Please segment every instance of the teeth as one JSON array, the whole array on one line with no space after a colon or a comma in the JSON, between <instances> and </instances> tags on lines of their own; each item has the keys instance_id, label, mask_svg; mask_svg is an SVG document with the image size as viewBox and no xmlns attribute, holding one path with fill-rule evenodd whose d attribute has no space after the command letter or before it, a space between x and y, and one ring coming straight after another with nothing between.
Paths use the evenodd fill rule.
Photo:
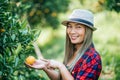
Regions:
<instances>
[{"instance_id":1,"label":"teeth","mask_svg":"<svg viewBox=\"0 0 120 80\"><path fill-rule=\"evenodd\" d=\"M74 38L78 38L76 37L71 37Z\"/></svg>"},{"instance_id":2,"label":"teeth","mask_svg":"<svg viewBox=\"0 0 120 80\"><path fill-rule=\"evenodd\" d=\"M70 36L73 37L79 37L77 36Z\"/></svg>"}]
</instances>

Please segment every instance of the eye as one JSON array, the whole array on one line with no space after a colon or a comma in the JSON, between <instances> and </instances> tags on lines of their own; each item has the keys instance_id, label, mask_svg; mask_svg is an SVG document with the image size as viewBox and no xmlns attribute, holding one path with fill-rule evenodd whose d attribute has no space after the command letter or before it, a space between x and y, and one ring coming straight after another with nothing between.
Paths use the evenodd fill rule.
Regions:
<instances>
[{"instance_id":1,"label":"eye","mask_svg":"<svg viewBox=\"0 0 120 80\"><path fill-rule=\"evenodd\" d=\"M81 28L81 25L76 25L76 28Z\"/></svg>"},{"instance_id":2,"label":"eye","mask_svg":"<svg viewBox=\"0 0 120 80\"><path fill-rule=\"evenodd\" d=\"M68 23L67 28L71 28L73 27L69 24Z\"/></svg>"}]
</instances>

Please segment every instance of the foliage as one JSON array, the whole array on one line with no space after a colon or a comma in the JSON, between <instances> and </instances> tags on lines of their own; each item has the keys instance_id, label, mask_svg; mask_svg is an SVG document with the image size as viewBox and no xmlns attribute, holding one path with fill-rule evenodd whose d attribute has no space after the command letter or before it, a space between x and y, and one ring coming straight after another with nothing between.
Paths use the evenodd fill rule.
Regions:
<instances>
[{"instance_id":1,"label":"foliage","mask_svg":"<svg viewBox=\"0 0 120 80\"><path fill-rule=\"evenodd\" d=\"M120 79L120 74L119 76L120 72L120 54L115 55L116 58L115 59L115 64L116 62L114 71L116 74L115 79L118 80Z\"/></svg>"},{"instance_id":2,"label":"foliage","mask_svg":"<svg viewBox=\"0 0 120 80\"><path fill-rule=\"evenodd\" d=\"M64 60L60 57L65 57L63 56L64 54L64 48L65 40L65 36L64 38L59 36L58 34L59 34L58 30L56 35L56 33L55 30L53 34L52 32L52 38L45 44L44 45L44 46L39 45L39 46L44 57L48 59L56 59L60 61L62 61Z\"/></svg>"},{"instance_id":3,"label":"foliage","mask_svg":"<svg viewBox=\"0 0 120 80\"><path fill-rule=\"evenodd\" d=\"M97 29L94 33L94 42L95 40L97 50L99 51L102 59L102 73L100 79L101 80L119 80L120 69L119 65L120 67L120 58L118 57L120 57L119 53L120 55L120 50L118 46L120 45L120 38L119 34L120 30L118 24L119 26L119 23L120 13L116 13L115 11L103 11L103 12L95 14L95 18L96 22L95 24L97 28Z\"/></svg>"},{"instance_id":4,"label":"foliage","mask_svg":"<svg viewBox=\"0 0 120 80\"><path fill-rule=\"evenodd\" d=\"M98 6L105 9L102 10L108 10L112 11L113 10L117 12L120 12L120 0L98 0Z\"/></svg>"},{"instance_id":5,"label":"foliage","mask_svg":"<svg viewBox=\"0 0 120 80\"><path fill-rule=\"evenodd\" d=\"M12 5L11 6L10 1L6 0L0 0L0 32L0 64L0 79L5 80L38 80L45 80L45 78L39 76L37 71L33 71L33 69L26 68L25 64L24 66L24 61L27 56L34 53L34 48L32 44L32 41L36 40L38 34L35 34L35 31L31 31L29 27L28 29L27 21L25 20L21 23L18 18L17 14L15 13L14 12Z\"/></svg>"},{"instance_id":6,"label":"foliage","mask_svg":"<svg viewBox=\"0 0 120 80\"><path fill-rule=\"evenodd\" d=\"M92 1L84 0L79 0L80 2L83 6L84 9L87 5L87 8L93 11L94 12L101 12L105 10L111 11L114 10L116 12L120 12L120 0L90 0ZM88 3L89 3L89 4L88 5ZM92 7L89 7L90 6Z\"/></svg>"},{"instance_id":7,"label":"foliage","mask_svg":"<svg viewBox=\"0 0 120 80\"><path fill-rule=\"evenodd\" d=\"M113 10L117 12L120 12L120 0L106 0L105 5L107 10L108 9L109 10Z\"/></svg>"},{"instance_id":8,"label":"foliage","mask_svg":"<svg viewBox=\"0 0 120 80\"><path fill-rule=\"evenodd\" d=\"M39 22L41 26L42 27L51 26L53 28L57 28L59 23L59 21L58 17L61 12L66 12L68 7L69 1L70 0L15 0L13 1L15 5L13 6L16 7L16 12L20 14L22 18L23 15L26 15L28 20L32 27L33 26L34 26L38 24Z\"/></svg>"}]
</instances>

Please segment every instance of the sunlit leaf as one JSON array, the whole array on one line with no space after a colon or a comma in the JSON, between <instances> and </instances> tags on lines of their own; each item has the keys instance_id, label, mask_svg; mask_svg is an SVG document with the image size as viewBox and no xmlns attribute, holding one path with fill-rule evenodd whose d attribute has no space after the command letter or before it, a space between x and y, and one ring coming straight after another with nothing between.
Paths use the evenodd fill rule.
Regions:
<instances>
[{"instance_id":1,"label":"sunlit leaf","mask_svg":"<svg viewBox=\"0 0 120 80\"><path fill-rule=\"evenodd\" d=\"M15 34L12 34L11 38L14 42L16 35Z\"/></svg>"}]
</instances>

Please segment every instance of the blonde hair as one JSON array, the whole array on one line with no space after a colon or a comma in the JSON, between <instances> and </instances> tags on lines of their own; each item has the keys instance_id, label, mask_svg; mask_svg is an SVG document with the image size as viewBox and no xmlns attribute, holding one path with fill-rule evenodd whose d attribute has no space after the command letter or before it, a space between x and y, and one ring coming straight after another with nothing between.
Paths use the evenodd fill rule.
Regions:
<instances>
[{"instance_id":1,"label":"blonde hair","mask_svg":"<svg viewBox=\"0 0 120 80\"><path fill-rule=\"evenodd\" d=\"M79 60L82 54L84 54L84 53L90 45L91 45L92 41L93 30L86 26L85 29L85 35L83 43L81 47L82 48L79 48L78 54L74 61L73 61L71 66L69 67L71 68L67 67L70 69L70 73L74 67L75 63ZM64 62L63 62L66 66L68 62L70 60L74 53L75 48L74 44L72 44L69 37L67 33L66 34L66 40L65 53Z\"/></svg>"}]
</instances>

